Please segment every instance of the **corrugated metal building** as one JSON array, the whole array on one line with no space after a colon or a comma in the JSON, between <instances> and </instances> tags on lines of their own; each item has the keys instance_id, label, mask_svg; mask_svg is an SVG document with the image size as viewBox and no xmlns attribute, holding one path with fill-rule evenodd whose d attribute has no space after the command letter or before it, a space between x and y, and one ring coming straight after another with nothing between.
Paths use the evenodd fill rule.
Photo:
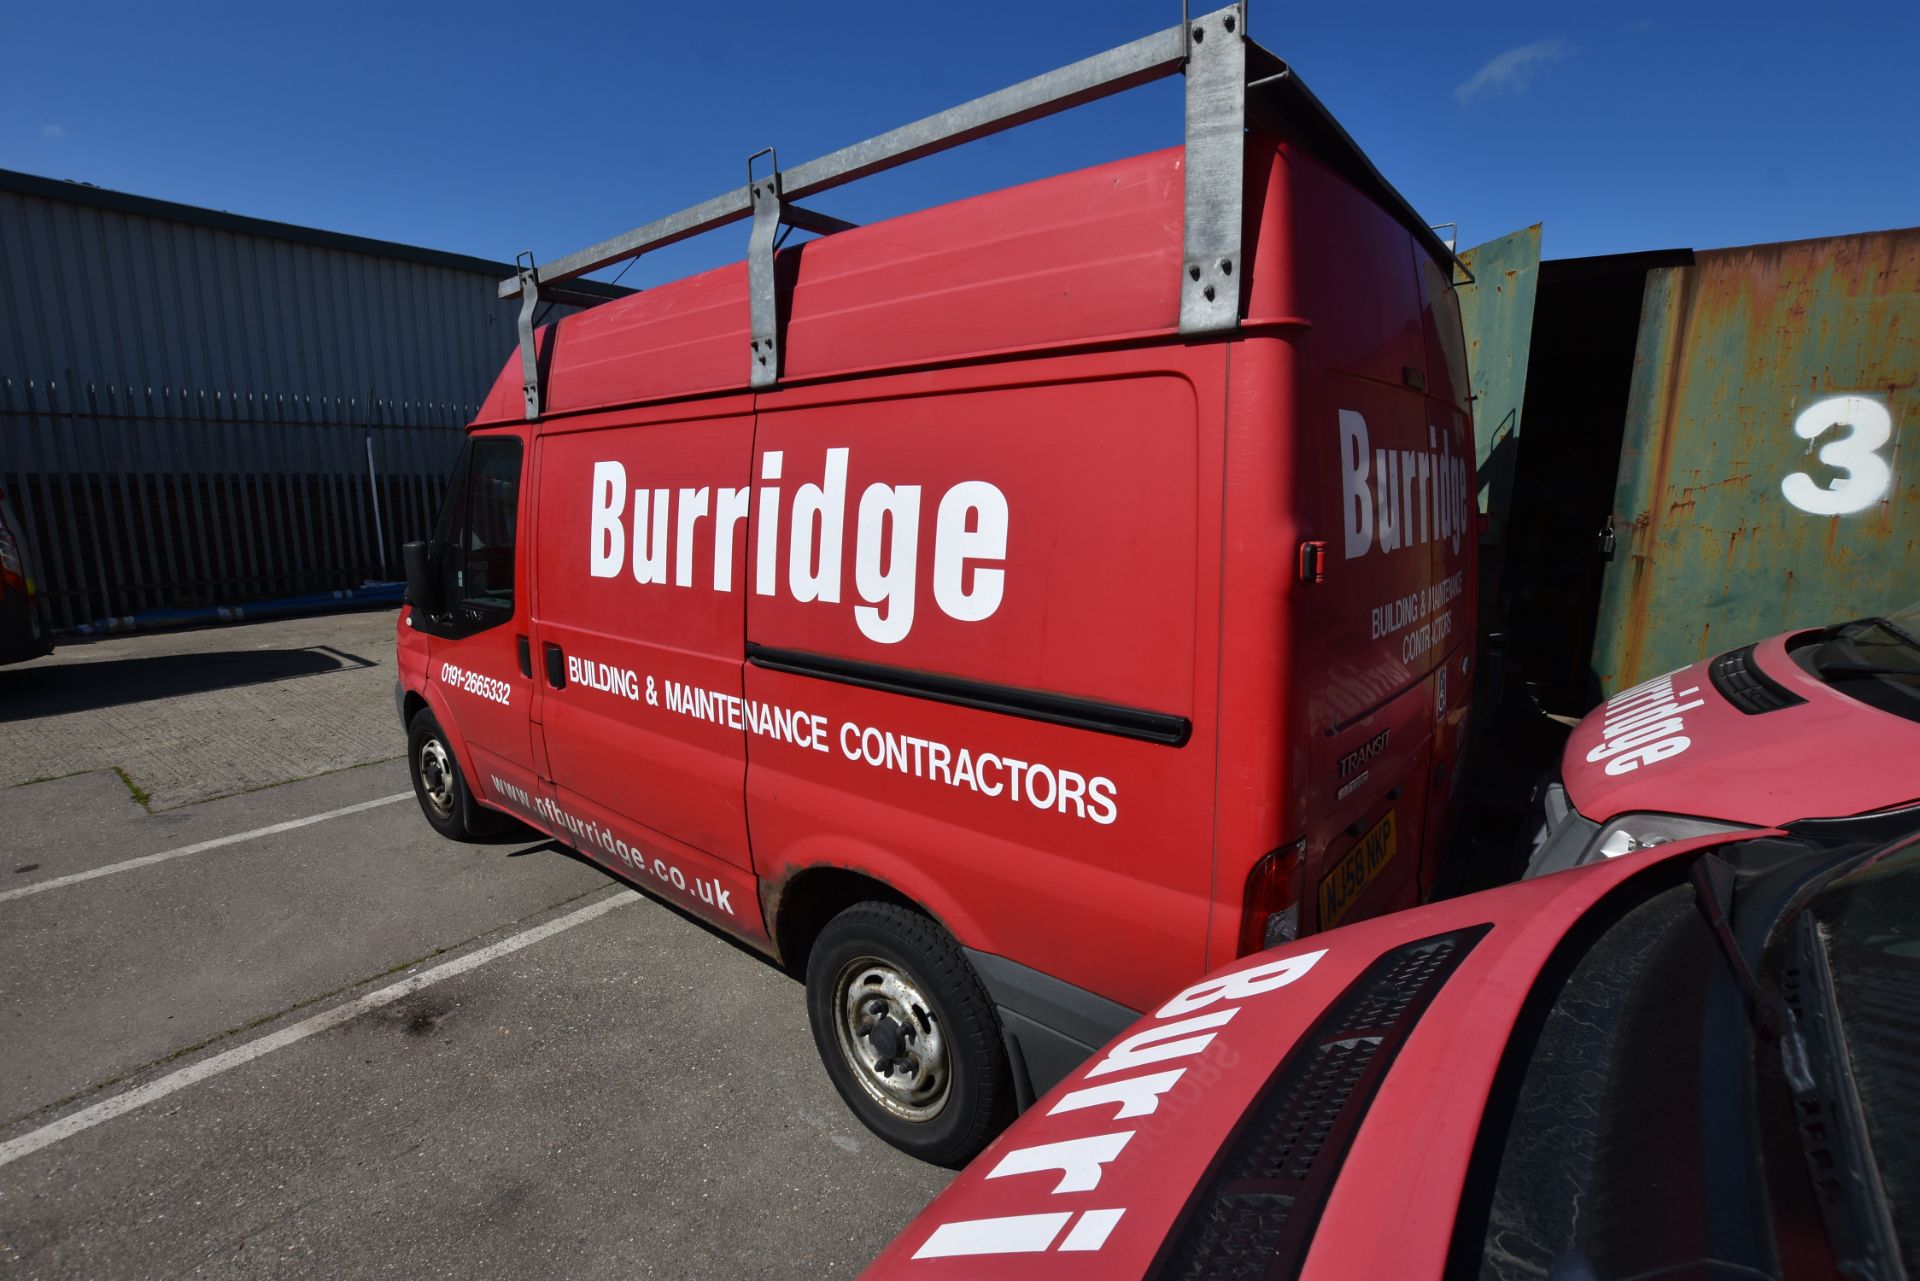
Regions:
<instances>
[{"instance_id":1,"label":"corrugated metal building","mask_svg":"<svg viewBox=\"0 0 1920 1281\"><path fill-rule=\"evenodd\" d=\"M37 554L41 608L55 628L142 611L330 590L400 575L399 544L425 535L463 428L516 344L517 303L496 297L508 264L233 215L0 169L0 474ZM629 291L588 285L612 297Z\"/></svg>"}]
</instances>

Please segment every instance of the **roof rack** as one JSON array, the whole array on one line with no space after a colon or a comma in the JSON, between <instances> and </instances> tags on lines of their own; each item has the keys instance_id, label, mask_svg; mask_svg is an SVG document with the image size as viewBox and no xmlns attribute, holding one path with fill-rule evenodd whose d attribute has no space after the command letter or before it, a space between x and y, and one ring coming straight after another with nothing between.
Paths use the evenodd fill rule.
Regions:
<instances>
[{"instance_id":1,"label":"roof rack","mask_svg":"<svg viewBox=\"0 0 1920 1281\"><path fill-rule=\"evenodd\" d=\"M541 301L582 302L563 286L582 275L730 223L752 219L748 253L750 317L748 364L750 387L772 387L780 377L781 327L772 265L781 225L830 235L854 225L799 206L793 202L942 150L1178 73L1186 77L1184 246L1178 329L1186 335L1231 331L1239 325L1237 270L1242 252L1244 132L1250 126L1286 135L1310 148L1400 219L1440 261L1464 271L1451 247L1420 219L1286 63L1247 38L1245 1L1194 18L1184 17L1180 24L782 171L770 146L748 158L746 185L541 266L524 252L517 273L499 284L500 298L521 297L519 327L526 419L538 419L543 401L534 317ZM771 173L756 180L753 162L769 156Z\"/></svg>"}]
</instances>

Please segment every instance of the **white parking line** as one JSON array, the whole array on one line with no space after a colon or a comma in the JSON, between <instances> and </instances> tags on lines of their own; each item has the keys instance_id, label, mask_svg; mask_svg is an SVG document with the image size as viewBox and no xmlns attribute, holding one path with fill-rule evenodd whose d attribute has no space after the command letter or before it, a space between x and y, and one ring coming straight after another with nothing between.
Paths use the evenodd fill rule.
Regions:
<instances>
[{"instance_id":1,"label":"white parking line","mask_svg":"<svg viewBox=\"0 0 1920 1281\"><path fill-rule=\"evenodd\" d=\"M0 902L26 897L54 889L294 829L390 804L409 798L414 793L407 791L321 813L128 860L81 872L36 882L0 893Z\"/></svg>"},{"instance_id":2,"label":"white parking line","mask_svg":"<svg viewBox=\"0 0 1920 1281\"><path fill-rule=\"evenodd\" d=\"M432 984L466 972L641 899L637 891L622 889L572 912L327 1011L80 1110L39 1129L0 1145L0 1167L156 1100L401 999Z\"/></svg>"}]
</instances>

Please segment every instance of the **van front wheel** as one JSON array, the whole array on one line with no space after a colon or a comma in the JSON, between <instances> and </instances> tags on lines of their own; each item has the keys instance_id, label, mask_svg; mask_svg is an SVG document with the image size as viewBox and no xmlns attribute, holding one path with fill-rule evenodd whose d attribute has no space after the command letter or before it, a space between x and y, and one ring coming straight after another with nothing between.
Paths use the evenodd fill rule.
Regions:
<instances>
[{"instance_id":1,"label":"van front wheel","mask_svg":"<svg viewBox=\"0 0 1920 1281\"><path fill-rule=\"evenodd\" d=\"M837 1091L868 1128L898 1149L934 1164L958 1166L982 1149L1011 1119L1014 1110L1011 1076L992 1004L956 942L931 919L894 904L864 901L830 920L810 951L807 969L808 1014L817 1048Z\"/></svg>"},{"instance_id":2,"label":"van front wheel","mask_svg":"<svg viewBox=\"0 0 1920 1281\"><path fill-rule=\"evenodd\" d=\"M444 837L459 841L470 841L490 834L492 815L475 804L442 728L429 710L421 709L408 724L408 755L410 772L417 799L429 824Z\"/></svg>"}]
</instances>

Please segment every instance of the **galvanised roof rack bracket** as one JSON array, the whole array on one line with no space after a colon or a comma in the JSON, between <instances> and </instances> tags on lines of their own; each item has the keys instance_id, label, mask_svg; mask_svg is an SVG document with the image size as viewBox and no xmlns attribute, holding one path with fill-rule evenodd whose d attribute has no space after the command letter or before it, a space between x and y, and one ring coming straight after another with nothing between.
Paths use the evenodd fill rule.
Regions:
<instances>
[{"instance_id":1,"label":"galvanised roof rack bracket","mask_svg":"<svg viewBox=\"0 0 1920 1281\"><path fill-rule=\"evenodd\" d=\"M1441 261L1458 260L1377 170L1286 63L1247 39L1245 4L1237 3L1197 17L1184 16L1180 24L783 171L774 156L772 176L755 181L750 157L748 184L535 269L527 254L517 275L499 283L499 297L522 297L521 340L528 418L538 417L542 394L532 323L534 299L562 302L564 282L705 231L750 218L750 386L771 386L779 379L782 327L773 267L781 225L829 234L852 225L799 207L793 202L940 151L1177 73L1186 75L1183 256L1178 329L1196 335L1235 330L1238 324L1243 251L1244 133L1249 126L1279 132L1314 149L1410 228Z\"/></svg>"},{"instance_id":2,"label":"galvanised roof rack bracket","mask_svg":"<svg viewBox=\"0 0 1920 1281\"><path fill-rule=\"evenodd\" d=\"M782 208L777 153L770 146L748 158L749 198L753 209L748 258L750 325L750 386L758 388L776 385L779 375L779 325L774 265ZM753 161L761 155L772 157L772 171L764 181L753 180Z\"/></svg>"},{"instance_id":3,"label":"galvanised roof rack bracket","mask_svg":"<svg viewBox=\"0 0 1920 1281\"><path fill-rule=\"evenodd\" d=\"M531 249L517 254L516 261L519 270L513 279L522 298L518 322L518 332L522 366L525 420L539 419L542 404L535 314L541 298L539 276Z\"/></svg>"},{"instance_id":4,"label":"galvanised roof rack bracket","mask_svg":"<svg viewBox=\"0 0 1920 1281\"><path fill-rule=\"evenodd\" d=\"M774 265L774 257L784 237L779 234L782 226L812 231L822 236L853 228L855 224L786 203L782 194L782 177L775 148L770 146L752 154L747 160L748 192L752 221L748 255L750 324L749 385L756 388L774 386L779 379L780 339L783 328L779 314ZM763 155L771 158L772 172L763 180L753 178L753 162Z\"/></svg>"},{"instance_id":5,"label":"galvanised roof rack bracket","mask_svg":"<svg viewBox=\"0 0 1920 1281\"><path fill-rule=\"evenodd\" d=\"M1186 335L1232 330L1238 325L1242 238L1246 70L1245 7L1237 5L1182 24L1187 47L1186 74L1183 273L1181 283L1179 330Z\"/></svg>"}]
</instances>

